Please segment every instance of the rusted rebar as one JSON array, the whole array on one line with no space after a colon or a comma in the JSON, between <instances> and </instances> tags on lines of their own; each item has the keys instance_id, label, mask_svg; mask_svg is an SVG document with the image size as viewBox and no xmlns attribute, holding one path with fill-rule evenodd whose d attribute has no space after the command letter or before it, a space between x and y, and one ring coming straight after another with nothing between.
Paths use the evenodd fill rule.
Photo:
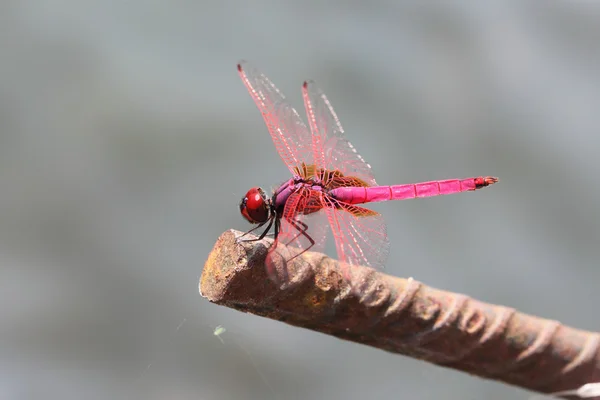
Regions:
<instances>
[{"instance_id":1,"label":"rusted rebar","mask_svg":"<svg viewBox=\"0 0 600 400\"><path fill-rule=\"evenodd\" d=\"M236 243L237 231L229 230L219 238L206 263L200 281L200 293L211 302L388 351L405 355L486 378L500 381L543 393L555 392L577 388L585 383L600 381L600 334L576 329L548 320L521 313L511 308L480 302L465 295L434 289L412 279L403 279L380 273L365 267L354 267L350 285L342 277L338 262L322 254L307 252L290 262L309 266L312 271L289 288L282 290L268 278L264 262L270 240Z\"/></svg>"}]
</instances>

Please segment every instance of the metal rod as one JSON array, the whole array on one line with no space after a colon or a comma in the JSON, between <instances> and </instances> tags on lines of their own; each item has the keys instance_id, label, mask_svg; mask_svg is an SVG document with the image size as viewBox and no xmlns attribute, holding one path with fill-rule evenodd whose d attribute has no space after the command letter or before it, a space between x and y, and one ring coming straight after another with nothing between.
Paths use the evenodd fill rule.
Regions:
<instances>
[{"instance_id":1,"label":"metal rod","mask_svg":"<svg viewBox=\"0 0 600 400\"><path fill-rule=\"evenodd\" d=\"M577 388L586 383L600 381L600 334L572 328L553 321L521 313L511 308L481 302L464 295L431 288L411 278L404 279L380 273L365 267L354 267L350 283L342 278L339 262L320 253L306 252L290 262L291 270L309 265L312 272L304 275L290 287L282 291L267 275L264 262L271 239L246 243L235 242L241 232L230 230L221 235L207 260L200 281L200 294L211 302L315 331L462 371L488 379L492 379L542 393L557 392Z\"/></svg>"}]
</instances>

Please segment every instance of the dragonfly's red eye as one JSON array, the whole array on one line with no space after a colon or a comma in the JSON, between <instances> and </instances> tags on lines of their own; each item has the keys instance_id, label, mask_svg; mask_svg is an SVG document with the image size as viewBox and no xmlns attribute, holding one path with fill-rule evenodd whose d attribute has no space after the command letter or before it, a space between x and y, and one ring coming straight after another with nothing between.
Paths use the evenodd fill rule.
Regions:
<instances>
[{"instance_id":1,"label":"dragonfly's red eye","mask_svg":"<svg viewBox=\"0 0 600 400\"><path fill-rule=\"evenodd\" d=\"M240 211L244 218L250 222L255 224L267 221L269 217L269 206L264 192L260 187L256 187L249 190L240 203Z\"/></svg>"}]
</instances>

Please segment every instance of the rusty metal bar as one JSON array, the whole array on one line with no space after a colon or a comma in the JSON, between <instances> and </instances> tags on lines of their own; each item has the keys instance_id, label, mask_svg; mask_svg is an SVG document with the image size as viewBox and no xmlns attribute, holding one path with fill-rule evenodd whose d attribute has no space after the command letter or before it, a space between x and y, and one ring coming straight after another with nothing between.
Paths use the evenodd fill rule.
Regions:
<instances>
[{"instance_id":1,"label":"rusty metal bar","mask_svg":"<svg viewBox=\"0 0 600 400\"><path fill-rule=\"evenodd\" d=\"M304 275L294 286L282 291L267 276L264 261L270 240L236 244L237 231L229 230L219 238L206 263L200 281L200 294L211 302L374 347L542 393L559 392L600 380L600 334L571 328L558 322L520 313L513 309L477 301L465 295L431 288L413 279L403 279L380 273L365 267L355 267L350 285L342 278L338 262L322 254L307 252L290 262L310 265L312 273Z\"/></svg>"}]
</instances>

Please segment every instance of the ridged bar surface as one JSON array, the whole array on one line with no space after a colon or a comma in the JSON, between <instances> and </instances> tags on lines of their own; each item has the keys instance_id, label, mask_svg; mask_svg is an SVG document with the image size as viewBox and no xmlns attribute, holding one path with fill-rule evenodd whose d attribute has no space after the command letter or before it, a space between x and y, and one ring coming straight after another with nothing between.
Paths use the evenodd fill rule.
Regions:
<instances>
[{"instance_id":1,"label":"ridged bar surface","mask_svg":"<svg viewBox=\"0 0 600 400\"><path fill-rule=\"evenodd\" d=\"M308 264L312 272L300 275L289 289L281 290L271 281L266 273L264 262L270 240L245 243L235 242L240 232L229 230L219 238L206 263L200 281L200 293L211 302L388 351L543 393L557 392L577 388L587 383L600 381L600 334L572 328L553 321L521 313L511 308L480 302L465 295L431 288L413 279L404 279L380 273L365 267L355 267L350 285L342 277L338 262L322 254L307 252L291 261L287 268L305 271Z\"/></svg>"}]
</instances>

